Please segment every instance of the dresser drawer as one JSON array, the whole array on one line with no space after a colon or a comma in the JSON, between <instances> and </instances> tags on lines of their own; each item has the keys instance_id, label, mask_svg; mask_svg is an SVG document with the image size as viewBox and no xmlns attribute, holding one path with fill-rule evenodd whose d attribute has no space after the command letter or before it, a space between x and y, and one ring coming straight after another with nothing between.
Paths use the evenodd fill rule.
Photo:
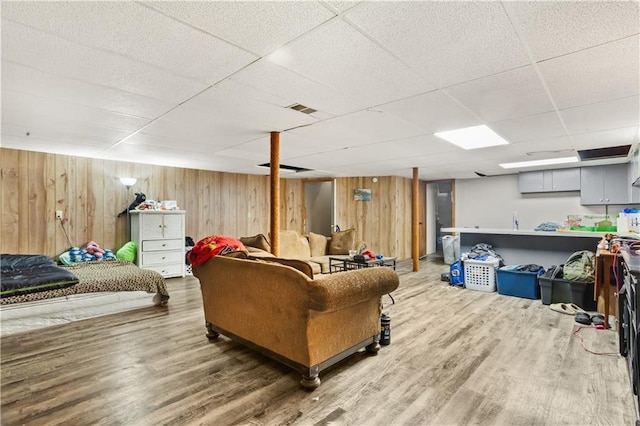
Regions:
<instances>
[{"instance_id":1,"label":"dresser drawer","mask_svg":"<svg viewBox=\"0 0 640 426\"><path fill-rule=\"evenodd\" d=\"M145 252L149 251L168 250L184 249L185 244L184 240L180 239L171 239L167 240L142 240L142 251Z\"/></svg>"},{"instance_id":2,"label":"dresser drawer","mask_svg":"<svg viewBox=\"0 0 640 426\"><path fill-rule=\"evenodd\" d=\"M165 277L170 277L183 276L183 269L184 263L180 263L178 264L172 264L152 266L143 266L144 269L153 270L159 273Z\"/></svg>"},{"instance_id":3,"label":"dresser drawer","mask_svg":"<svg viewBox=\"0 0 640 426\"><path fill-rule=\"evenodd\" d=\"M149 265L165 264L176 263L185 263L185 253L182 251L178 251L175 250L171 251L165 251L143 252L142 255L142 260L141 264L145 267Z\"/></svg>"}]
</instances>

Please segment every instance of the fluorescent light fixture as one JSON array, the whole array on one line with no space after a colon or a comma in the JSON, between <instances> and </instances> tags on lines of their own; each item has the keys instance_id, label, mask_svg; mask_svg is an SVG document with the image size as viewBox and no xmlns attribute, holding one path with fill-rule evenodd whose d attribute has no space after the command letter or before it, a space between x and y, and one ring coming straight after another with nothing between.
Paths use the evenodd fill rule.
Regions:
<instances>
[{"instance_id":1,"label":"fluorescent light fixture","mask_svg":"<svg viewBox=\"0 0 640 426\"><path fill-rule=\"evenodd\" d=\"M491 129L485 125L476 126L447 131L434 133L434 135L467 150L508 144L509 143L497 134Z\"/></svg>"},{"instance_id":2,"label":"fluorescent light fixture","mask_svg":"<svg viewBox=\"0 0 640 426\"><path fill-rule=\"evenodd\" d=\"M578 162L578 158L574 156L572 157L565 157L552 159L538 160L526 161L522 162L504 163L498 164L503 168L507 169L516 168L522 168L538 166L551 165L570 163Z\"/></svg>"}]
</instances>

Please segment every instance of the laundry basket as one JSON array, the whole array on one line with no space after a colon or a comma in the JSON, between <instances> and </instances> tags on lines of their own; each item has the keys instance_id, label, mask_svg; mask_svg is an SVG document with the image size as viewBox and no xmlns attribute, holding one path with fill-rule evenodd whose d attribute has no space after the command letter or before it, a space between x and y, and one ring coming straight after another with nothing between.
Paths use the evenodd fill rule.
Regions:
<instances>
[{"instance_id":1,"label":"laundry basket","mask_svg":"<svg viewBox=\"0 0 640 426\"><path fill-rule=\"evenodd\" d=\"M499 265L500 261L499 259L481 260L468 259L464 261L464 280L466 288L479 291L490 292L496 291L496 269Z\"/></svg>"}]
</instances>

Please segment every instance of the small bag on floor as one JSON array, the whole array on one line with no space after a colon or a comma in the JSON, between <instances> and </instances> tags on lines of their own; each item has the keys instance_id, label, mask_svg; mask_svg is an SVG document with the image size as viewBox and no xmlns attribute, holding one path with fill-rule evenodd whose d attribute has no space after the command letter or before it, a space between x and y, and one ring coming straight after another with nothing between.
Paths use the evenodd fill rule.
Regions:
<instances>
[{"instance_id":1,"label":"small bag on floor","mask_svg":"<svg viewBox=\"0 0 640 426\"><path fill-rule=\"evenodd\" d=\"M457 260L450 265L450 274L449 272L450 280L450 285L463 286L464 284L464 269L461 260Z\"/></svg>"}]
</instances>

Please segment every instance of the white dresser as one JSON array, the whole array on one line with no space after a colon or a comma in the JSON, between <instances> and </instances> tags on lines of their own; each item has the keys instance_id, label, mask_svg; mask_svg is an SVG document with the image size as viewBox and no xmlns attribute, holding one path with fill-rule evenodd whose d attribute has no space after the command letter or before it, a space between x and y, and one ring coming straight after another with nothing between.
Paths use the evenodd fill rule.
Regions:
<instances>
[{"instance_id":1,"label":"white dresser","mask_svg":"<svg viewBox=\"0 0 640 426\"><path fill-rule=\"evenodd\" d=\"M155 270L166 278L171 277L185 276L185 211L181 210L164 211L156 210L130 211L131 223L131 240L137 244L137 256L136 263L141 268Z\"/></svg>"}]
</instances>

